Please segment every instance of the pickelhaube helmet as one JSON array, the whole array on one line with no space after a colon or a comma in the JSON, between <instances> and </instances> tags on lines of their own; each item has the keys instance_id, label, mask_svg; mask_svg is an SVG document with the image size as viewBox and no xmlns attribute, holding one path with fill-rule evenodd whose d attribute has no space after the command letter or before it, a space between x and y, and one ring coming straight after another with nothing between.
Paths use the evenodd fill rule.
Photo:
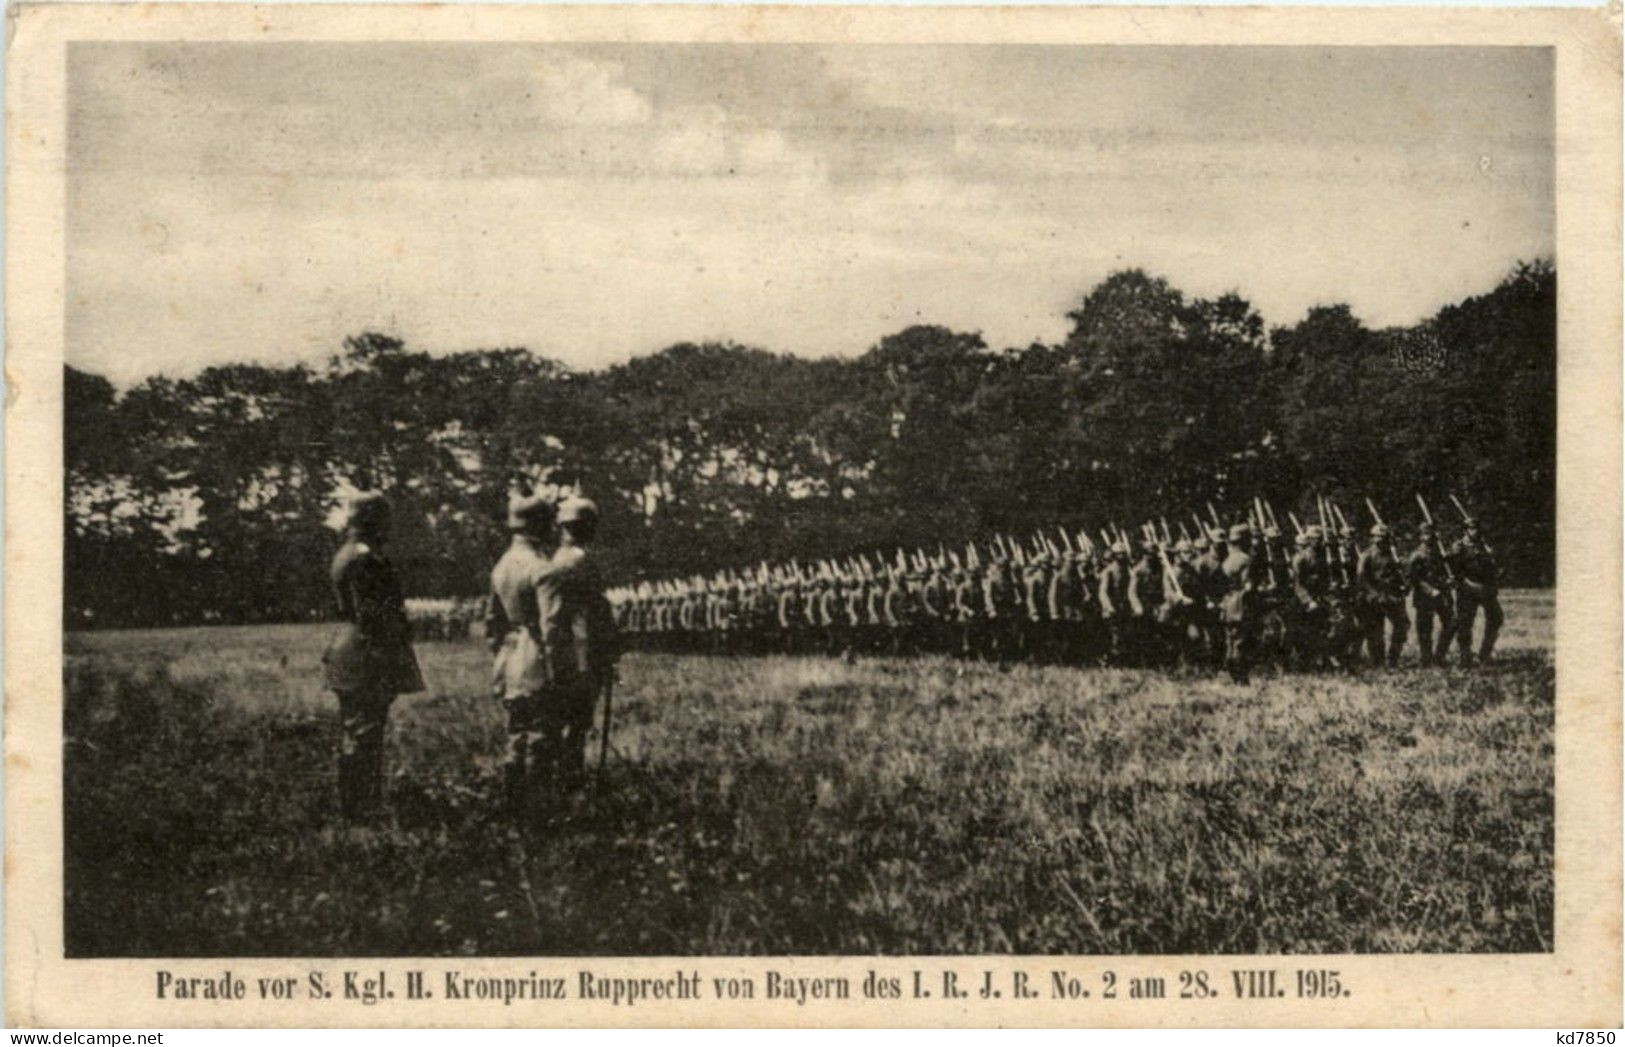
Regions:
<instances>
[{"instance_id":1,"label":"pickelhaube helmet","mask_svg":"<svg viewBox=\"0 0 1625 1047\"><path fill-rule=\"evenodd\" d=\"M554 503L544 495L539 494L521 495L517 494L510 497L507 510L507 525L510 530L523 530L538 524L545 525L553 520L555 513Z\"/></svg>"},{"instance_id":2,"label":"pickelhaube helmet","mask_svg":"<svg viewBox=\"0 0 1625 1047\"><path fill-rule=\"evenodd\" d=\"M390 517L390 505L387 499L381 492L356 492L346 500L346 526L352 528L374 527L387 523Z\"/></svg>"},{"instance_id":3,"label":"pickelhaube helmet","mask_svg":"<svg viewBox=\"0 0 1625 1047\"><path fill-rule=\"evenodd\" d=\"M566 499L557 509L557 522L561 524L580 522L595 522L599 513L594 502L584 497L574 496Z\"/></svg>"}]
</instances>

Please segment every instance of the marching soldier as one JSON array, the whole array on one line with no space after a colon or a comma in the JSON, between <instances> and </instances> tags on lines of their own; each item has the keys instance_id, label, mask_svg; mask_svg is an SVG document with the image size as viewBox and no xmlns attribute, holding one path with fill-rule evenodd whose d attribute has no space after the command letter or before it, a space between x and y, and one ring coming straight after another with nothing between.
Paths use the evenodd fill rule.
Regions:
<instances>
[{"instance_id":1,"label":"marching soldier","mask_svg":"<svg viewBox=\"0 0 1625 1047\"><path fill-rule=\"evenodd\" d=\"M1495 558L1479 533L1476 521L1470 519L1466 521L1464 534L1452 548L1450 558L1456 580L1456 632L1460 662L1464 667L1473 663L1472 645L1474 621L1480 608L1484 614L1484 629L1479 645L1478 656L1480 661L1490 661L1504 619L1498 596L1498 570Z\"/></svg>"},{"instance_id":2,"label":"marching soldier","mask_svg":"<svg viewBox=\"0 0 1625 1047\"><path fill-rule=\"evenodd\" d=\"M510 498L507 522L512 537L509 546L491 572L491 588L486 617L486 640L494 656L492 691L507 713L508 735L502 766L504 798L511 816L520 816L547 767L544 697L549 678L541 632L536 585L549 560L546 548L554 520L554 505L543 495L529 495Z\"/></svg>"},{"instance_id":3,"label":"marching soldier","mask_svg":"<svg viewBox=\"0 0 1625 1047\"><path fill-rule=\"evenodd\" d=\"M411 632L397 575L382 551L390 532L390 505L380 493L354 495L349 504L345 538L330 564L330 578L341 625L323 656L325 683L338 697L342 731L338 761L338 786L342 815L354 821L373 813L382 798L383 742L389 708L398 694L420 692L425 688L411 645Z\"/></svg>"},{"instance_id":4,"label":"marching soldier","mask_svg":"<svg viewBox=\"0 0 1625 1047\"><path fill-rule=\"evenodd\" d=\"M1435 530L1430 523L1424 523L1419 527L1417 548L1406 559L1406 574L1410 586L1421 664L1427 666L1442 661L1447 653L1454 630L1454 621L1450 578L1451 570L1440 550ZM1435 621L1438 626L1437 644L1433 643Z\"/></svg>"},{"instance_id":5,"label":"marching soldier","mask_svg":"<svg viewBox=\"0 0 1625 1047\"><path fill-rule=\"evenodd\" d=\"M1393 552L1388 529L1381 523L1371 528L1371 544L1360 556L1356 575L1362 608L1363 622L1369 656L1373 665L1396 667L1408 635L1409 621L1405 607L1406 580L1404 568ZM1391 630L1384 659L1384 625L1386 621Z\"/></svg>"}]
</instances>

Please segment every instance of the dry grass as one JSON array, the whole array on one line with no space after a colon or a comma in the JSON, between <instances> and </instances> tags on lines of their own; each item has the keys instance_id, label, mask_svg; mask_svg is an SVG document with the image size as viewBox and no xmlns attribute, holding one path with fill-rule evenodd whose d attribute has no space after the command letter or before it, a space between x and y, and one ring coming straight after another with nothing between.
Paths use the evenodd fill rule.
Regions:
<instances>
[{"instance_id":1,"label":"dry grass","mask_svg":"<svg viewBox=\"0 0 1625 1047\"><path fill-rule=\"evenodd\" d=\"M419 645L430 692L401 700L390 721L391 826L346 829L334 815L335 709L316 668L326 629L301 626L88 634L68 637L67 930L71 955L674 954L1522 951L1548 948L1552 925L1553 699L1550 593L1508 594L1504 661L1492 668L1263 679L1252 687L1137 672L965 666L945 660L867 661L630 656L617 699L616 755L602 790L523 845L510 839L494 807L502 729L478 643Z\"/></svg>"}]
</instances>

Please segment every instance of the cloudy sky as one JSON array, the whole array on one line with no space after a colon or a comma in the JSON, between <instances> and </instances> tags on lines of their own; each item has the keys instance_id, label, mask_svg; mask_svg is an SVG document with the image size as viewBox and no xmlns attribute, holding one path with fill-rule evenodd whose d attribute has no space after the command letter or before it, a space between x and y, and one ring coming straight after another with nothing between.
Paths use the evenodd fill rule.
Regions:
<instances>
[{"instance_id":1,"label":"cloudy sky","mask_svg":"<svg viewBox=\"0 0 1625 1047\"><path fill-rule=\"evenodd\" d=\"M978 330L995 346L1059 339L1075 298L1116 267L1145 266L1194 295L1239 289L1274 323L1291 323L1317 302L1347 301L1372 325L1408 322L1493 283L1515 260L1554 250L1551 55L1535 49L690 45L320 44L76 45L69 59L68 361L126 384L156 372L183 374L223 361L323 361L348 333L383 329L429 350L525 345L580 367L597 367L684 340L727 339L805 354L852 354L914 321Z\"/></svg>"}]
</instances>

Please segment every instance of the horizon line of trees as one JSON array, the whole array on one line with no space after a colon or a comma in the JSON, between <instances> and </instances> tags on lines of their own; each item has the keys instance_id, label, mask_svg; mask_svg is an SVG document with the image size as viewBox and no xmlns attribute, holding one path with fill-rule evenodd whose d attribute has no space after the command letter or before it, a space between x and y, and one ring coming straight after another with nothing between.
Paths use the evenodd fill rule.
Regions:
<instances>
[{"instance_id":1,"label":"horizon line of trees","mask_svg":"<svg viewBox=\"0 0 1625 1047\"><path fill-rule=\"evenodd\" d=\"M616 580L876 547L933 546L987 533L1134 519L1265 496L1284 511L1328 493L1351 509L1368 494L1397 519L1414 516L1413 493L1458 493L1483 517L1510 584L1551 585L1555 569L1556 271L1549 258L1520 263L1495 287L1410 326L1370 330L1344 305L1315 307L1293 326L1270 328L1240 294L1195 299L1138 268L1113 273L1078 300L1064 341L995 350L977 333L919 324L883 338L860 357L812 360L733 344L682 344L599 371L579 371L519 347L432 355L374 331L349 338L325 366L213 366L190 378L152 377L120 393L105 378L67 367L65 391L65 609L68 626L303 619L325 611L337 503L350 488L383 489L397 506L393 555L412 596L478 596L506 539L501 521L509 490L556 468L574 476L600 506L606 566Z\"/></svg>"}]
</instances>

